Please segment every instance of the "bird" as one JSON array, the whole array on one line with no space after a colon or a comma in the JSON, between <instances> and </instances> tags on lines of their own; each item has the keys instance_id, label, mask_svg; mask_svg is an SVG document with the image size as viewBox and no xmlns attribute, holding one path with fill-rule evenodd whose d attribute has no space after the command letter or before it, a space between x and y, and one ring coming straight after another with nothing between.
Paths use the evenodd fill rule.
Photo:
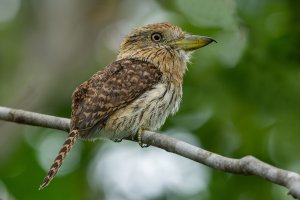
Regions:
<instances>
[{"instance_id":1,"label":"bird","mask_svg":"<svg viewBox=\"0 0 300 200\"><path fill-rule=\"evenodd\" d=\"M72 105L70 129L68 136L44 179L41 184L39 189L45 188L56 175L64 160L77 139L82 139L91 140L101 138L106 138L118 142L125 138L137 138L138 142L142 147L148 146L142 142L142 134L144 130L155 131L159 129L164 123L170 114L174 114L178 111L182 97L182 90L183 78L191 55L195 50L217 41L209 37L189 34L177 26L166 22L145 25L134 29L122 40L116 60L91 76L92 77L79 85L72 94Z\"/></svg>"}]
</instances>

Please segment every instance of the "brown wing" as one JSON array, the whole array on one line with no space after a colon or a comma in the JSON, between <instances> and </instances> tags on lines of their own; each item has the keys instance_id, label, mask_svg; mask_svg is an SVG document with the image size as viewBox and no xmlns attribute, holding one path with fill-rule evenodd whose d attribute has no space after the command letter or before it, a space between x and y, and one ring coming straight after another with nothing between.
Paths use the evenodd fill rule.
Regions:
<instances>
[{"instance_id":1,"label":"brown wing","mask_svg":"<svg viewBox=\"0 0 300 200\"><path fill-rule=\"evenodd\" d=\"M154 84L158 83L160 80L162 75L159 69L152 64L147 62L133 59L123 59L113 63L105 68L103 71L100 71L94 75L87 81L80 85L73 94L71 125L71 129L78 129L83 134L89 132L87 131L97 125L100 129L104 126L108 118L117 110L124 107L144 93L146 91L152 88Z\"/></svg>"}]
</instances>

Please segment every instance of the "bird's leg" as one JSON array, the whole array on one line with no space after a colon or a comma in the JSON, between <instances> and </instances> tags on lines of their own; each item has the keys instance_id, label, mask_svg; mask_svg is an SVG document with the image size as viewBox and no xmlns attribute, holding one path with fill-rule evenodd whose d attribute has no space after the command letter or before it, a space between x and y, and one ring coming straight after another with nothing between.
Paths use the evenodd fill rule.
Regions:
<instances>
[{"instance_id":1,"label":"bird's leg","mask_svg":"<svg viewBox=\"0 0 300 200\"><path fill-rule=\"evenodd\" d=\"M149 147L151 145L145 144L142 142L142 135L144 130L141 128L139 128L137 135L137 139L140 146L143 148Z\"/></svg>"}]
</instances>

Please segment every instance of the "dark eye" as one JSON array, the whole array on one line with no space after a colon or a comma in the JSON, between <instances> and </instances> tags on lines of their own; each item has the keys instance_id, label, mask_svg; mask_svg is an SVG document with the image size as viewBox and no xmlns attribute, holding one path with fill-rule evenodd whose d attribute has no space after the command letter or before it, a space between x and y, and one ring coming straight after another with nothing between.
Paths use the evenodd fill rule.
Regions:
<instances>
[{"instance_id":1,"label":"dark eye","mask_svg":"<svg viewBox=\"0 0 300 200\"><path fill-rule=\"evenodd\" d=\"M155 42L158 42L162 40L162 35L159 33L153 33L151 36L151 40Z\"/></svg>"}]
</instances>

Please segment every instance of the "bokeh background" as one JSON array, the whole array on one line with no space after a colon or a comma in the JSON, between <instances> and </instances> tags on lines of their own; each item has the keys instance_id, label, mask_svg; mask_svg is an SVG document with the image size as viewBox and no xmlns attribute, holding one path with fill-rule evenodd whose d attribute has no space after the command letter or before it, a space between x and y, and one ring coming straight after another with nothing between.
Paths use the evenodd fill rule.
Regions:
<instances>
[{"instance_id":1,"label":"bokeh background","mask_svg":"<svg viewBox=\"0 0 300 200\"><path fill-rule=\"evenodd\" d=\"M214 37L219 42L201 49L195 53L184 80L184 95L179 113L168 119L161 132L186 141L222 155L237 158L250 154L279 167L300 172L300 105L300 0L164 0L160 1L118 0L0 0L0 105L65 117L70 115L70 97L75 87L115 59L120 41L132 28L149 23L167 21L182 27L187 32ZM0 122L0 200L70 199L74 200L93 199L116 200L120 199L137 200L177 200L186 199L217 200L221 199L242 200L292 200L285 189L255 177L247 177L229 174L217 171L153 147L142 149L135 143L129 142L115 143L103 140L92 142L81 141L76 144L55 180L44 191L38 191L38 187L67 134L59 131L4 122Z\"/></svg>"}]
</instances>

